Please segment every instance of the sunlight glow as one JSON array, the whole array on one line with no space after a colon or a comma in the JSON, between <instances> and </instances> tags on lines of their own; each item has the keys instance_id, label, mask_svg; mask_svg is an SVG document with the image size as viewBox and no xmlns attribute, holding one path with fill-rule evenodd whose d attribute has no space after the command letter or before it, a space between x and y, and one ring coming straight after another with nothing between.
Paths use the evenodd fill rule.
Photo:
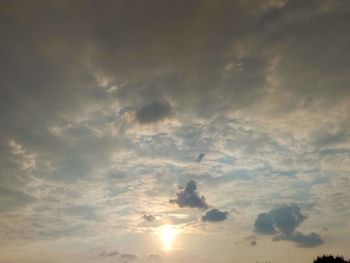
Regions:
<instances>
[{"instance_id":1,"label":"sunlight glow","mask_svg":"<svg viewBox=\"0 0 350 263\"><path fill-rule=\"evenodd\" d=\"M162 228L161 237L163 244L163 249L166 250L170 250L176 234L176 232L172 225L164 225Z\"/></svg>"}]
</instances>

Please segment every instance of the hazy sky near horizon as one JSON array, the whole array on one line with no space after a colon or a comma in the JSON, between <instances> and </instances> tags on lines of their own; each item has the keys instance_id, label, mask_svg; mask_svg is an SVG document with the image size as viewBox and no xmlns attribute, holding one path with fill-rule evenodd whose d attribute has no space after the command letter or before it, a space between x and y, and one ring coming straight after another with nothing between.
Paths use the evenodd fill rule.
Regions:
<instances>
[{"instance_id":1,"label":"hazy sky near horizon","mask_svg":"<svg viewBox=\"0 0 350 263\"><path fill-rule=\"evenodd\" d=\"M262 261L293 263L311 262L313 258L322 253L341 254L350 259L350 88L350 0L128 0L102 1L2 0L0 4L0 101L0 263L102 263L121 262L206 263L231 262L244 263Z\"/></svg>"}]
</instances>

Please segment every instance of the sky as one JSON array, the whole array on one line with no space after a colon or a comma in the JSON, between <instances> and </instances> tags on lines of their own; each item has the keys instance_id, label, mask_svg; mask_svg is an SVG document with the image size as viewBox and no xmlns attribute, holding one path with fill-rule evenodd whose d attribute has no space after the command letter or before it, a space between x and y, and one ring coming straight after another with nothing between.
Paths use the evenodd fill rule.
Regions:
<instances>
[{"instance_id":1,"label":"sky","mask_svg":"<svg viewBox=\"0 0 350 263\"><path fill-rule=\"evenodd\" d=\"M2 0L0 7L0 263L143 263L250 263L261 262L308 263L322 253L338 254L350 259L350 105L350 0L107 0L103 1L85 0Z\"/></svg>"}]
</instances>

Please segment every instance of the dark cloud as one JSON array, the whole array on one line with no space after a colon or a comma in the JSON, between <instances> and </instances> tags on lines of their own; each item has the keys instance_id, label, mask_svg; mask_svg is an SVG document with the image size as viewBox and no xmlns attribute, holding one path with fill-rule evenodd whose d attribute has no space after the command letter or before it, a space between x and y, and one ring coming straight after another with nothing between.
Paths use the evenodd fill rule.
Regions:
<instances>
[{"instance_id":1,"label":"dark cloud","mask_svg":"<svg viewBox=\"0 0 350 263\"><path fill-rule=\"evenodd\" d=\"M303 247L312 247L320 245L324 243L324 241L322 240L320 235L315 233L311 233L306 235L298 231L297 231L293 233L291 240L297 243L298 246Z\"/></svg>"},{"instance_id":2,"label":"dark cloud","mask_svg":"<svg viewBox=\"0 0 350 263\"><path fill-rule=\"evenodd\" d=\"M220 222L226 220L229 213L225 211L226 212L223 212L217 209L212 209L208 211L207 211L205 215L200 219L205 222Z\"/></svg>"},{"instance_id":3,"label":"dark cloud","mask_svg":"<svg viewBox=\"0 0 350 263\"><path fill-rule=\"evenodd\" d=\"M205 153L202 153L197 156L195 158L194 156L194 160L199 163L202 161L205 155Z\"/></svg>"},{"instance_id":4,"label":"dark cloud","mask_svg":"<svg viewBox=\"0 0 350 263\"><path fill-rule=\"evenodd\" d=\"M262 213L258 215L255 221L255 231L258 233L268 235L273 235L273 240L277 241L282 240L286 240L295 242L298 246L303 247L310 247L317 246L323 244L323 240L321 239L320 235L313 233L307 235L295 230L307 217L302 214L298 205L296 204L291 204L278 207L271 210L267 213Z\"/></svg>"},{"instance_id":5,"label":"dark cloud","mask_svg":"<svg viewBox=\"0 0 350 263\"><path fill-rule=\"evenodd\" d=\"M306 218L305 216L301 214L300 209L296 204L291 204L293 205L288 205L279 207L271 210L267 213L263 213L259 214L255 222L255 228L257 232L264 234L269 234L271 235L279 232L286 236L290 236L294 231L296 227L300 225Z\"/></svg>"},{"instance_id":6,"label":"dark cloud","mask_svg":"<svg viewBox=\"0 0 350 263\"><path fill-rule=\"evenodd\" d=\"M155 221L156 218L152 215L143 215L144 220L149 221L147 222L151 222Z\"/></svg>"},{"instance_id":7,"label":"dark cloud","mask_svg":"<svg viewBox=\"0 0 350 263\"><path fill-rule=\"evenodd\" d=\"M49 131L49 127L71 125L65 120L83 115L95 108L99 112L118 100L122 108L143 106L136 111L136 118L141 124L150 123L168 117L171 112L177 110L181 113L208 116L236 109L244 109L260 103L267 91L266 79L271 67L271 60L276 57L282 58L276 70L281 93L291 94L287 100L276 99L278 107L287 107L306 98L305 92L310 98L329 100L348 97L347 72L349 65L348 15L349 5L343 1L332 2L320 0L309 3L302 1L286 1L286 5L275 5L261 1L179 1L168 3L153 1L147 4L137 1L126 4L121 0L99 4L89 1L63 2L59 4L52 1L24 3L20 1L1 1L1 16L1 91L0 119L4 122L1 126L0 139L5 142L12 137L19 138L25 145L30 144L54 166L55 178L75 178L89 175L97 165L92 161L100 157L101 166L106 165L101 161L109 158L105 150L116 143L91 137L89 143L79 134L66 140L55 138ZM97 73L106 77L108 83L126 83L112 96L101 88L95 77ZM100 144L101 153L92 155L90 150Z\"/></svg>"},{"instance_id":8,"label":"dark cloud","mask_svg":"<svg viewBox=\"0 0 350 263\"><path fill-rule=\"evenodd\" d=\"M136 117L139 122L143 124L145 124L159 121L169 116L171 112L171 107L169 103L167 103L153 102L153 103L142 106L139 110L136 111Z\"/></svg>"},{"instance_id":9,"label":"dark cloud","mask_svg":"<svg viewBox=\"0 0 350 263\"><path fill-rule=\"evenodd\" d=\"M19 120L27 119L43 125L51 120L57 120L61 111L77 111L82 109L84 104L105 103L112 99L101 89L94 89L97 85L92 71L101 72L115 84L116 80L127 83L114 95L125 105L144 105L144 97L149 103L163 97L171 97L173 103L204 116L234 108L246 107L266 95L266 78L270 65L270 57L282 57L278 70L282 81L295 96L290 96L290 102L304 96L300 91L307 89L306 93L327 99L327 95L332 92L332 97L347 94L345 71L349 66L349 48L347 34L349 19L348 15L349 5L344 1L321 1L288 1L283 5L274 5L268 1L180 1L172 3L153 1L146 5L138 1L126 4L122 1L100 3L77 1L73 4L68 1L56 5L53 1L24 4L20 1L6 1L1 3L2 31L1 41L4 48L1 54L3 79L1 97L5 99L0 111L2 117L13 124L5 129L14 130L14 116ZM139 121L146 123L162 118L169 109L168 104L153 102L144 114L139 108ZM299 74L310 67L307 74ZM26 42L25 46L18 44Z\"/></svg>"},{"instance_id":10,"label":"dark cloud","mask_svg":"<svg viewBox=\"0 0 350 263\"><path fill-rule=\"evenodd\" d=\"M203 208L206 209L209 207L205 200L205 196L200 196L197 190L197 186L195 181L191 180L187 183L185 188L181 187L179 187L177 194L176 192L177 198L175 199L170 199L169 202L175 204L179 205L179 207Z\"/></svg>"},{"instance_id":11,"label":"dark cloud","mask_svg":"<svg viewBox=\"0 0 350 263\"><path fill-rule=\"evenodd\" d=\"M274 234L276 231L273 225L272 219L271 216L265 213L260 213L255 221L255 228L256 232L264 234Z\"/></svg>"}]
</instances>

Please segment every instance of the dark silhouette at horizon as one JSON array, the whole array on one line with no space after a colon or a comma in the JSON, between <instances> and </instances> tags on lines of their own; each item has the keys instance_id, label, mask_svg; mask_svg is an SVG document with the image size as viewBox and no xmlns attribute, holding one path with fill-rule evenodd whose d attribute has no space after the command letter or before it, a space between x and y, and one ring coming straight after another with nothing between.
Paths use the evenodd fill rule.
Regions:
<instances>
[{"instance_id":1,"label":"dark silhouette at horizon","mask_svg":"<svg viewBox=\"0 0 350 263\"><path fill-rule=\"evenodd\" d=\"M350 263L350 260L345 260L343 256L336 255L338 256L328 255L327 255L323 254L325 255L319 256L312 262L315 263Z\"/></svg>"}]
</instances>

